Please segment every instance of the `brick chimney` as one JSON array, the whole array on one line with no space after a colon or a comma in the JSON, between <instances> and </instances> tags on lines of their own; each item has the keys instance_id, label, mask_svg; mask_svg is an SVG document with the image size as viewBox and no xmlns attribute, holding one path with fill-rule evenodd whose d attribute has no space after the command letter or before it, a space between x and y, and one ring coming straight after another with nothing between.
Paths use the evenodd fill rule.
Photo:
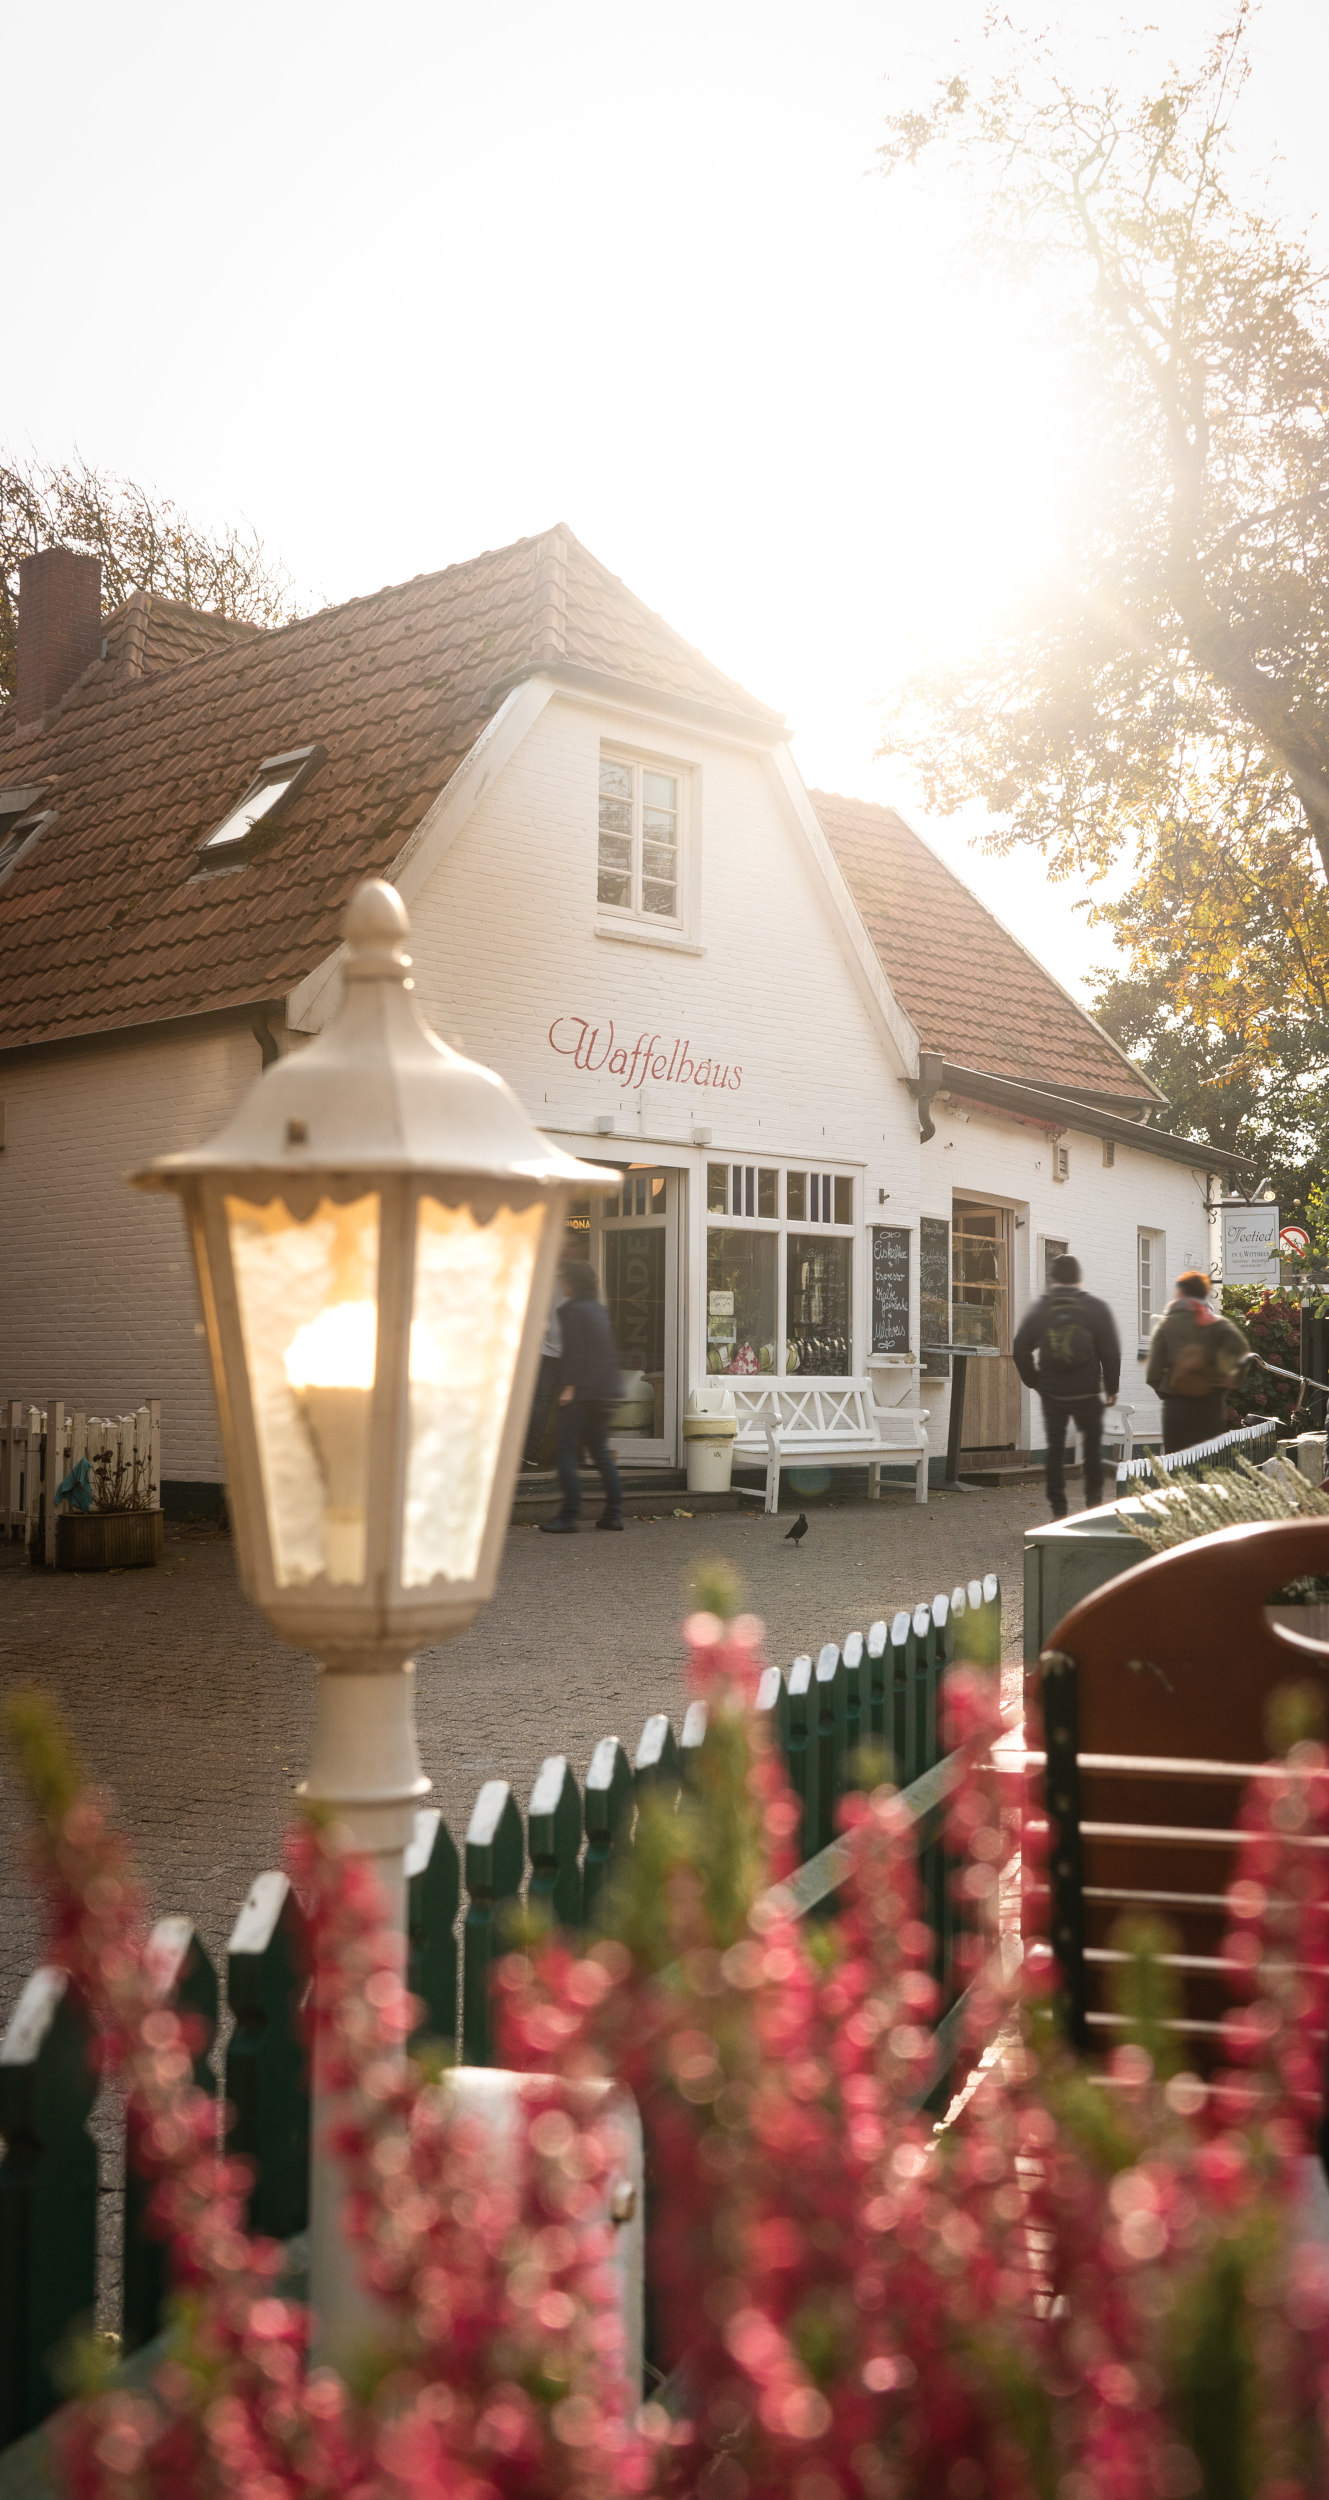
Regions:
<instances>
[{"instance_id":1,"label":"brick chimney","mask_svg":"<svg viewBox=\"0 0 1329 2500\"><path fill-rule=\"evenodd\" d=\"M33 722L61 699L101 649L101 560L57 546L21 559L14 709L17 723Z\"/></svg>"}]
</instances>

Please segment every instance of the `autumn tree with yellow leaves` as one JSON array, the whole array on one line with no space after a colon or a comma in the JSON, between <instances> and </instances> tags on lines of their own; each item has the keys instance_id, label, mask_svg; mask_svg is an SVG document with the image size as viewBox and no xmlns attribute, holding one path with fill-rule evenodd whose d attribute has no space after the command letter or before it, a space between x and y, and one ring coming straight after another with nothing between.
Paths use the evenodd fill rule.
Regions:
<instances>
[{"instance_id":1,"label":"autumn tree with yellow leaves","mask_svg":"<svg viewBox=\"0 0 1329 2500\"><path fill-rule=\"evenodd\" d=\"M939 812L981 799L997 820L991 846L1037 845L1054 874L1110 883L1091 899L1130 961L1122 979L1150 992L1164 1045L1203 1035L1225 1078L1283 1090L1313 1152L1329 1063L1329 300L1325 272L1240 173L1235 122L1248 70L1248 10L1242 6L1193 72L1170 71L1146 90L1084 89L1061 73L1051 43L995 35L995 65L983 79L949 78L924 108L894 117L881 156L889 174L937 159L981 200L981 247L1040 294L1067 361L1071 475L1055 567L982 655L915 679L886 728L885 751L906 754Z\"/></svg>"}]
</instances>

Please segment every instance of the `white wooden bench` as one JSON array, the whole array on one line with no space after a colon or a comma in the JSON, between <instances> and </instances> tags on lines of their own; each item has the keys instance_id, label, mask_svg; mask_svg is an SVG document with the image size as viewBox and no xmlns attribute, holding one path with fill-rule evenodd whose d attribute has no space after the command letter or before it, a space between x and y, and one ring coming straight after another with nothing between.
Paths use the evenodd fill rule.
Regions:
<instances>
[{"instance_id":1,"label":"white wooden bench","mask_svg":"<svg viewBox=\"0 0 1329 2500\"><path fill-rule=\"evenodd\" d=\"M867 1467L869 1498L879 1498L882 1461L904 1457L913 1464L916 1502L927 1504L929 1454L926 1430L929 1409L879 1405L871 1378L806 1381L725 1375L725 1386L732 1390L739 1428L734 1445L734 1466L766 1463L765 1510L773 1514L778 1508L781 1469L789 1467Z\"/></svg>"}]
</instances>

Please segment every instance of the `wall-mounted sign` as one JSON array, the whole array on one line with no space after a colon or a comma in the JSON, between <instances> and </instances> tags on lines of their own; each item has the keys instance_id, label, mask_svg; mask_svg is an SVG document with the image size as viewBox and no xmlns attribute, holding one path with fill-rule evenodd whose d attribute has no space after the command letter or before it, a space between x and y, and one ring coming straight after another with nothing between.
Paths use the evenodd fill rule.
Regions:
<instances>
[{"instance_id":1,"label":"wall-mounted sign","mask_svg":"<svg viewBox=\"0 0 1329 2500\"><path fill-rule=\"evenodd\" d=\"M904 1228L880 1224L872 1228L872 1350L874 1354L908 1353L910 1346L910 1232Z\"/></svg>"},{"instance_id":2,"label":"wall-mounted sign","mask_svg":"<svg viewBox=\"0 0 1329 2500\"><path fill-rule=\"evenodd\" d=\"M667 1037L642 1030L630 1045L618 1039L612 1018L598 1024L573 1013L557 1016L548 1031L549 1046L560 1056L570 1057L578 1070L617 1079L626 1090L641 1090L644 1084L685 1086L705 1090L742 1090L743 1067L701 1050L689 1037Z\"/></svg>"},{"instance_id":3,"label":"wall-mounted sign","mask_svg":"<svg viewBox=\"0 0 1329 2500\"><path fill-rule=\"evenodd\" d=\"M1221 1212L1221 1271L1223 1284L1254 1284L1276 1286L1281 1280L1279 1257L1279 1212L1274 1204L1262 1203L1250 1206L1224 1206Z\"/></svg>"},{"instance_id":4,"label":"wall-mounted sign","mask_svg":"<svg viewBox=\"0 0 1329 2500\"><path fill-rule=\"evenodd\" d=\"M1282 1227L1279 1234L1279 1246L1284 1255L1293 1256L1303 1255L1310 1249L1310 1234L1301 1224L1291 1223Z\"/></svg>"},{"instance_id":5,"label":"wall-mounted sign","mask_svg":"<svg viewBox=\"0 0 1329 2500\"><path fill-rule=\"evenodd\" d=\"M920 1273L920 1336L922 1367L928 1376L945 1378L950 1374L950 1354L929 1354L929 1347L951 1343L951 1229L948 1220L922 1216L920 1223L919 1269Z\"/></svg>"}]
</instances>

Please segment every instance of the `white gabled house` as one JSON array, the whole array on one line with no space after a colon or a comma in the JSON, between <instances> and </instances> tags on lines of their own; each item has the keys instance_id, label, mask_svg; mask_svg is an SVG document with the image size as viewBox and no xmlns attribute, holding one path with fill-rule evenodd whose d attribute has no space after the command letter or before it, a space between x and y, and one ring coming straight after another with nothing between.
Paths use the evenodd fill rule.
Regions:
<instances>
[{"instance_id":1,"label":"white gabled house","mask_svg":"<svg viewBox=\"0 0 1329 2500\"><path fill-rule=\"evenodd\" d=\"M623 1175L617 1196L583 1212L634 1388L633 1456L675 1465L687 1389L715 1371L827 1380L874 1373L884 1402L928 1406L933 1453L945 1451L950 1389L945 1344L986 1341L1000 1357L969 1365L964 1446L1002 1455L1038 1447L1040 1426L1006 1352L1023 1307L1064 1244L1117 1311L1137 1432L1157 1427L1140 1351L1177 1266L1203 1262L1212 1183L1235 1159L1165 1134L1150 1083L892 810L804 788L781 720L712 668L560 529L271 632L242 629L141 595L103 623L95 563L54 549L23 566L18 695L0 716L0 1394L79 1396L100 1409L161 1397L167 1499L202 1508L221 1471L189 1266L174 1206L123 1187L127 1170L215 1128L266 1059L321 1028L337 995L339 913L361 875L391 876L411 908L418 994L439 1031L503 1073L540 1125Z\"/></svg>"}]
</instances>

